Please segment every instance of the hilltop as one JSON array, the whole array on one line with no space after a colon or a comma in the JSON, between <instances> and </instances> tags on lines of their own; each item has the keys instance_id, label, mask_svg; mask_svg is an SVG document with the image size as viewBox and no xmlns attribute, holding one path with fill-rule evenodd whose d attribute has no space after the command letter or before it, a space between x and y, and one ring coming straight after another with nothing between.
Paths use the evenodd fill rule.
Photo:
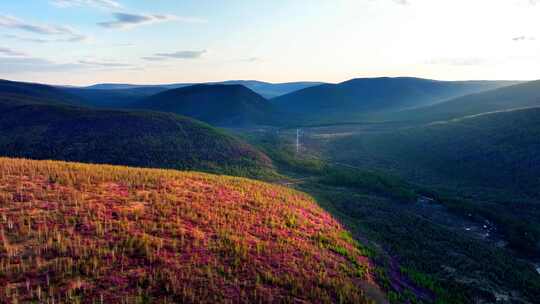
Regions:
<instances>
[{"instance_id":1,"label":"hilltop","mask_svg":"<svg viewBox=\"0 0 540 304\"><path fill-rule=\"evenodd\" d=\"M217 85L221 84L230 85L242 85L250 89L266 98L272 98L293 92L294 91L313 86L324 84L321 82L314 82L304 81L280 83L272 83L254 80L226 80L228 81L200 83L179 83L169 84L143 85L106 83L98 84L81 88L81 89L102 90L142 89L151 89L164 91L166 90L201 84L210 84Z\"/></svg>"},{"instance_id":2,"label":"hilltop","mask_svg":"<svg viewBox=\"0 0 540 304\"><path fill-rule=\"evenodd\" d=\"M274 111L272 105L265 99L256 93L241 85L195 85L186 87L166 91L152 96L132 105L133 108L145 109L166 112L170 112L183 115L215 125L226 126L234 126L256 124L271 124L274 119Z\"/></svg>"},{"instance_id":3,"label":"hilltop","mask_svg":"<svg viewBox=\"0 0 540 304\"><path fill-rule=\"evenodd\" d=\"M354 79L337 84L325 84L300 90L272 99L272 103L282 112L294 113L307 123L330 123L354 121L360 119L368 119L372 114L428 105L433 104L456 97L509 85L517 83L509 81L443 81L406 77L391 78L387 77L379 78L362 78Z\"/></svg>"},{"instance_id":4,"label":"hilltop","mask_svg":"<svg viewBox=\"0 0 540 304\"><path fill-rule=\"evenodd\" d=\"M361 286L371 285L373 279L371 265L363 250L338 223L308 196L290 189L245 179L165 170L138 169L110 166L0 158L0 232L0 284L5 287L0 296L0 302L55 302L114 303L127 302L194 303L303 303L307 302L330 303L368 303Z\"/></svg>"},{"instance_id":5,"label":"hilltop","mask_svg":"<svg viewBox=\"0 0 540 304\"><path fill-rule=\"evenodd\" d=\"M59 88L51 86L34 83L17 82L13 81L3 80L0 79L0 101L23 102L37 102L47 104L77 104L77 98Z\"/></svg>"}]
</instances>

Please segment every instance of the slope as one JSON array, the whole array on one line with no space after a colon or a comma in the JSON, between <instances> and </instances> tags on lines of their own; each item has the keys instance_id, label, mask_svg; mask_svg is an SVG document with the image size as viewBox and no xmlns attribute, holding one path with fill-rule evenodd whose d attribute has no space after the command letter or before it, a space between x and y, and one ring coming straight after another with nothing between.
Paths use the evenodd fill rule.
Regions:
<instances>
[{"instance_id":1,"label":"slope","mask_svg":"<svg viewBox=\"0 0 540 304\"><path fill-rule=\"evenodd\" d=\"M384 116L387 120L397 120L417 122L427 122L457 118L469 115L474 115L489 112L502 111L510 109L532 107L540 106L540 81L533 81L488 91L465 96L434 105L417 109L399 112L390 115Z\"/></svg>"},{"instance_id":2,"label":"slope","mask_svg":"<svg viewBox=\"0 0 540 304\"><path fill-rule=\"evenodd\" d=\"M374 113L386 112L432 104L451 98L512 84L516 82L482 81L476 81L454 82L404 77L392 78L384 77L382 78L362 78L350 80L339 84L326 84L301 90L273 99L272 102L283 112L297 113L307 117L305 121L313 123L325 123L351 121L367 119Z\"/></svg>"},{"instance_id":3,"label":"slope","mask_svg":"<svg viewBox=\"0 0 540 304\"><path fill-rule=\"evenodd\" d=\"M264 98L243 86L239 85L195 85L193 86L170 90L163 92L145 99L132 105L133 108L147 109L165 112L170 112L191 117L214 125L227 126L234 126L256 124L271 124L274 119L274 113L272 105Z\"/></svg>"},{"instance_id":4,"label":"slope","mask_svg":"<svg viewBox=\"0 0 540 304\"><path fill-rule=\"evenodd\" d=\"M70 106L58 106L41 104L4 102L0 101L0 155L41 159L54 159L98 163L105 163L137 166L185 169L196 169L239 174L255 173L266 170L271 167L271 163L266 156L246 143L219 131L205 124L187 118L165 113L95 110Z\"/></svg>"},{"instance_id":5,"label":"slope","mask_svg":"<svg viewBox=\"0 0 540 304\"><path fill-rule=\"evenodd\" d=\"M20 101L25 102L30 101L48 104L74 104L78 103L77 98L69 93L63 91L62 89L51 86L33 83L17 82L5 80L0 80L0 100L7 101L18 102Z\"/></svg>"},{"instance_id":6,"label":"slope","mask_svg":"<svg viewBox=\"0 0 540 304\"><path fill-rule=\"evenodd\" d=\"M0 206L2 210L0 242L0 284L5 287L0 296L2 302L154 303L368 303L360 285L371 282L371 266L362 249L335 220L306 195L289 189L244 179L171 171L0 158Z\"/></svg>"},{"instance_id":7,"label":"slope","mask_svg":"<svg viewBox=\"0 0 540 304\"><path fill-rule=\"evenodd\" d=\"M106 108L125 108L132 104L145 98L166 90L166 88L158 87L142 87L138 88L116 89L96 89L74 88L62 88L63 91L78 98L80 104L91 107Z\"/></svg>"},{"instance_id":8,"label":"slope","mask_svg":"<svg viewBox=\"0 0 540 304\"><path fill-rule=\"evenodd\" d=\"M294 91L313 86L324 84L321 82L298 82L276 83L272 83L253 80L230 80L226 81L216 82L198 83L201 84L223 84L232 85L236 84L245 86L246 87L266 98L272 98L293 92ZM98 84L86 87L84 89L106 90L129 89L145 88L148 89L157 89L162 88L163 90L174 89L198 84L196 83L182 83L170 84L148 85L118 84L105 83L103 84Z\"/></svg>"},{"instance_id":9,"label":"slope","mask_svg":"<svg viewBox=\"0 0 540 304\"><path fill-rule=\"evenodd\" d=\"M451 207L458 210L466 215L478 212L500 225L506 238L512 246L524 254L535 254L540 256L540 180L537 175L540 170L540 108L488 114L420 127L403 129L398 131L365 133L335 140L329 147L327 155L337 161L365 168L384 170L406 178L415 183L437 189L446 196L458 198L457 200L448 200Z\"/></svg>"}]
</instances>

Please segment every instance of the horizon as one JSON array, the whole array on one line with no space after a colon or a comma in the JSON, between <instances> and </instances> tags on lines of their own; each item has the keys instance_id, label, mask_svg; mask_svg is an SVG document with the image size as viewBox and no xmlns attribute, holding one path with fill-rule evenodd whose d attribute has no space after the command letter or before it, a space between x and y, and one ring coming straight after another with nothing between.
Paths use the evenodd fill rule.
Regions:
<instances>
[{"instance_id":1,"label":"horizon","mask_svg":"<svg viewBox=\"0 0 540 304\"><path fill-rule=\"evenodd\" d=\"M139 83L117 82L100 82L76 85L57 83L38 82L21 80L17 80L4 78L0 78L0 80L15 82L30 83L61 87L85 88L100 85L123 85L146 86L158 86L162 85L164 86L182 84L190 85L207 84L209 85L214 84L219 84L223 82L251 82L249 81L273 84L302 83L308 83L310 82L324 84L338 84L352 80L359 79L372 79L389 78L393 79L402 78L411 78L436 81L441 82L472 82L481 81L521 82L523 83L528 82L539 81L540 79L525 80L511 79L495 79L491 80L485 79L448 80L436 79L412 76L380 76L376 77L355 77L335 82L327 82L312 80L303 81L303 80L280 82L274 82L256 79L226 79L203 82L178 82L156 83Z\"/></svg>"},{"instance_id":2,"label":"horizon","mask_svg":"<svg viewBox=\"0 0 540 304\"><path fill-rule=\"evenodd\" d=\"M325 2L295 1L280 1L249 3L238 1L215 3L208 1L186 1L181 4L169 1L147 3L131 0L28 0L21 2L3 3L0 12L0 33L5 43L0 45L0 78L20 81L82 86L103 83L156 84L190 82L196 83L221 81L231 79L252 79L274 83L309 81L335 83L354 78L391 77L403 76L442 80L495 80L508 79L525 81L540 79L540 73L528 67L540 64L540 42L534 29L540 27L540 2L533 0L492 1L478 0L473 3L463 0L450 2L421 0L378 0Z\"/></svg>"}]
</instances>

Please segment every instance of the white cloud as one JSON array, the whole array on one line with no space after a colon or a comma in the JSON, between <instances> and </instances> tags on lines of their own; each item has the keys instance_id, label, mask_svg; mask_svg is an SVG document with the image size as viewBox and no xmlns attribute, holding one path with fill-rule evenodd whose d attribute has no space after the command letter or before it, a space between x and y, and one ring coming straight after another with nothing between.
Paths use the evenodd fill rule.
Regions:
<instances>
[{"instance_id":1,"label":"white cloud","mask_svg":"<svg viewBox=\"0 0 540 304\"><path fill-rule=\"evenodd\" d=\"M67 26L53 25L40 25L27 22L12 16L0 15L0 27L24 31L34 34L52 36L64 36L63 38L48 40L44 39L26 38L15 35L9 35L8 38L22 38L21 40L36 42L77 42L86 41L88 37Z\"/></svg>"},{"instance_id":2,"label":"white cloud","mask_svg":"<svg viewBox=\"0 0 540 304\"><path fill-rule=\"evenodd\" d=\"M8 48L0 47L0 54L7 56L16 56L14 57L22 56L26 56L26 54L22 52L16 51Z\"/></svg>"},{"instance_id":3,"label":"white cloud","mask_svg":"<svg viewBox=\"0 0 540 304\"><path fill-rule=\"evenodd\" d=\"M112 0L55 0L52 2L55 6L62 7L87 6L97 7L110 8L120 8L121 6L119 2Z\"/></svg>"},{"instance_id":4,"label":"white cloud","mask_svg":"<svg viewBox=\"0 0 540 304\"><path fill-rule=\"evenodd\" d=\"M531 41L535 40L535 37L529 36L518 36L511 39L516 42L525 41Z\"/></svg>"},{"instance_id":5,"label":"white cloud","mask_svg":"<svg viewBox=\"0 0 540 304\"><path fill-rule=\"evenodd\" d=\"M69 63L58 63L50 61L46 59L29 57L0 57L0 74L16 74L20 73L43 72L62 72L82 69L83 65L79 64Z\"/></svg>"},{"instance_id":6,"label":"white cloud","mask_svg":"<svg viewBox=\"0 0 540 304\"><path fill-rule=\"evenodd\" d=\"M185 59L196 59L202 57L203 54L207 52L206 50L194 51L189 51L183 50L185 51L179 51L171 53L158 53L154 55L154 57L149 57L152 58L157 58L155 57L161 58Z\"/></svg>"},{"instance_id":7,"label":"white cloud","mask_svg":"<svg viewBox=\"0 0 540 304\"><path fill-rule=\"evenodd\" d=\"M394 2L401 5L406 5L410 4L409 0L393 0L393 2Z\"/></svg>"},{"instance_id":8,"label":"white cloud","mask_svg":"<svg viewBox=\"0 0 540 304\"><path fill-rule=\"evenodd\" d=\"M129 64L115 62L109 61L100 61L87 59L85 60L79 60L78 63L90 66L104 67L117 68L133 67L133 65Z\"/></svg>"},{"instance_id":9,"label":"white cloud","mask_svg":"<svg viewBox=\"0 0 540 304\"><path fill-rule=\"evenodd\" d=\"M154 14L140 14L118 13L113 14L115 20L111 21L101 22L97 24L103 27L119 29L127 29L139 26L172 21L179 20L185 21L185 18L180 18L176 16L172 15Z\"/></svg>"},{"instance_id":10,"label":"white cloud","mask_svg":"<svg viewBox=\"0 0 540 304\"><path fill-rule=\"evenodd\" d=\"M459 58L438 58L427 61L428 64L441 65L462 66L470 66L481 65L486 63L486 60L482 58L476 57L463 57Z\"/></svg>"}]
</instances>

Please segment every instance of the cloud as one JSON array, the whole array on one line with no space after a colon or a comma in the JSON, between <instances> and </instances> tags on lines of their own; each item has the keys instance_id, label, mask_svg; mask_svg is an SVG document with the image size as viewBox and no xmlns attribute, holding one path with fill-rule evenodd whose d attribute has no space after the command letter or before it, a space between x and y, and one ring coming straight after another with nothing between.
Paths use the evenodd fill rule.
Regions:
<instances>
[{"instance_id":1,"label":"cloud","mask_svg":"<svg viewBox=\"0 0 540 304\"><path fill-rule=\"evenodd\" d=\"M535 40L535 37L525 36L518 36L511 39L515 42L526 41L531 41Z\"/></svg>"},{"instance_id":2,"label":"cloud","mask_svg":"<svg viewBox=\"0 0 540 304\"><path fill-rule=\"evenodd\" d=\"M112 0L54 0L52 3L56 6L64 8L64 7L85 6L99 7L108 8L120 8L121 6L119 2Z\"/></svg>"},{"instance_id":3,"label":"cloud","mask_svg":"<svg viewBox=\"0 0 540 304\"><path fill-rule=\"evenodd\" d=\"M79 42L84 41L88 39L88 37L84 35L79 33L72 28L67 26L49 25L41 25L33 24L11 16L0 15L0 27L19 30L41 35L48 35L50 36L55 35L60 36L64 36L64 38L50 40L50 41L38 39L30 38L23 38L23 40L35 42ZM15 35L11 35L11 38L20 38Z\"/></svg>"},{"instance_id":4,"label":"cloud","mask_svg":"<svg viewBox=\"0 0 540 304\"><path fill-rule=\"evenodd\" d=\"M3 74L32 73L30 72L62 72L76 70L84 68L81 64L67 63L56 63L45 59L28 57L0 57L0 73Z\"/></svg>"},{"instance_id":5,"label":"cloud","mask_svg":"<svg viewBox=\"0 0 540 304\"><path fill-rule=\"evenodd\" d=\"M0 74L6 75L15 74L50 72L68 72L75 71L79 72L91 70L116 70L120 69L139 70L142 68L133 65L107 61L84 60L80 60L77 62L59 63L47 59L32 57L0 57Z\"/></svg>"},{"instance_id":6,"label":"cloud","mask_svg":"<svg viewBox=\"0 0 540 304\"><path fill-rule=\"evenodd\" d=\"M7 34L3 36L6 38L19 40L20 41L38 43L44 43L65 42L86 42L91 40L90 37L83 35L77 34L67 38L49 39L37 38L27 37L11 34Z\"/></svg>"},{"instance_id":7,"label":"cloud","mask_svg":"<svg viewBox=\"0 0 540 304\"><path fill-rule=\"evenodd\" d=\"M10 34L5 34L3 37L10 39L15 39L21 41L39 43L44 43L51 42L51 40L39 38L35 38L23 37L18 35Z\"/></svg>"},{"instance_id":8,"label":"cloud","mask_svg":"<svg viewBox=\"0 0 540 304\"><path fill-rule=\"evenodd\" d=\"M202 50L198 51L179 51L171 53L158 53L156 54L152 57L145 57L148 58L153 58L155 59L157 57L162 58L183 59L195 59L200 58L203 54L207 52L206 50Z\"/></svg>"},{"instance_id":9,"label":"cloud","mask_svg":"<svg viewBox=\"0 0 540 304\"><path fill-rule=\"evenodd\" d=\"M7 48L0 47L0 54L7 56L26 56L26 54L22 52L17 51Z\"/></svg>"},{"instance_id":10,"label":"cloud","mask_svg":"<svg viewBox=\"0 0 540 304\"><path fill-rule=\"evenodd\" d=\"M169 59L165 57L148 56L146 57L142 57L143 60L150 61L163 61Z\"/></svg>"},{"instance_id":11,"label":"cloud","mask_svg":"<svg viewBox=\"0 0 540 304\"><path fill-rule=\"evenodd\" d=\"M481 58L475 57L463 57L461 58L439 58L430 60L425 63L429 64L440 65L463 66L470 66L481 65L486 63L486 60Z\"/></svg>"},{"instance_id":12,"label":"cloud","mask_svg":"<svg viewBox=\"0 0 540 304\"><path fill-rule=\"evenodd\" d=\"M84 60L79 60L78 63L85 65L101 67L120 68L129 67L133 67L133 65L129 64L120 63L107 61Z\"/></svg>"},{"instance_id":13,"label":"cloud","mask_svg":"<svg viewBox=\"0 0 540 304\"><path fill-rule=\"evenodd\" d=\"M121 29L127 29L139 26L172 21L179 20L187 22L188 18L180 18L176 16L172 15L152 14L139 14L117 13L112 14L116 20L104 22L97 23L101 26L106 28Z\"/></svg>"},{"instance_id":14,"label":"cloud","mask_svg":"<svg viewBox=\"0 0 540 304\"><path fill-rule=\"evenodd\" d=\"M243 59L239 60L242 62L257 62L262 61L261 58L255 57L251 57Z\"/></svg>"},{"instance_id":15,"label":"cloud","mask_svg":"<svg viewBox=\"0 0 540 304\"><path fill-rule=\"evenodd\" d=\"M410 4L409 0L393 0L393 2L396 2L394 3L402 5L406 5Z\"/></svg>"}]
</instances>

